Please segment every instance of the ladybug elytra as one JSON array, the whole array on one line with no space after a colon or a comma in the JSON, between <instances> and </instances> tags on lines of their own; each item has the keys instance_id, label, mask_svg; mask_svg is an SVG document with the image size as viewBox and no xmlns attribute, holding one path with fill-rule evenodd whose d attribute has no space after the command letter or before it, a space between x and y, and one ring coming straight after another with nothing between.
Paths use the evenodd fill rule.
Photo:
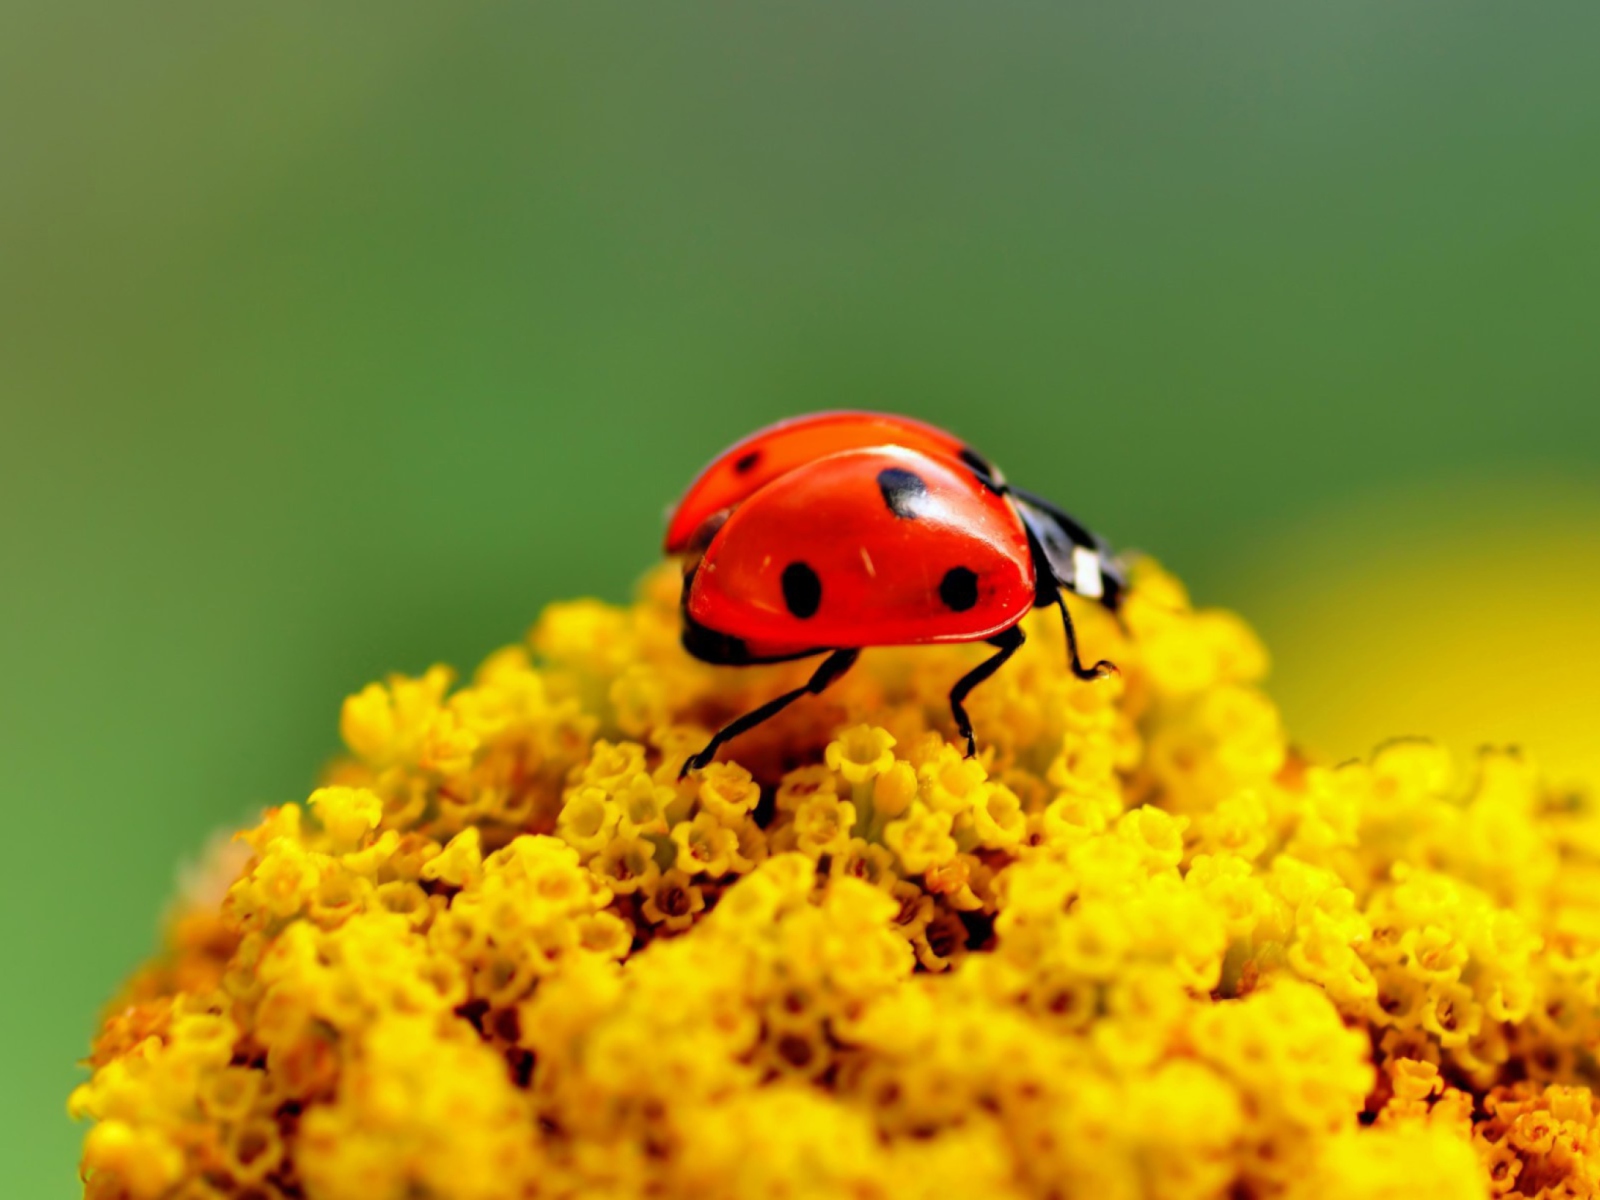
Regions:
<instances>
[{"instance_id":1,"label":"ladybug elytra","mask_svg":"<svg viewBox=\"0 0 1600 1200\"><path fill-rule=\"evenodd\" d=\"M683 645L694 657L716 665L755 665L826 655L807 683L730 722L684 764L683 774L709 764L719 747L807 695L819 694L851 667L865 646L987 641L997 652L956 681L949 694L952 716L971 756L977 747L963 700L1022 646L1021 618L1032 608L1055 604L1063 619L1071 671L1085 681L1116 670L1107 661L1083 667L1063 588L1117 610L1125 585L1119 565L1105 544L1060 509L1009 484L998 470L954 435L914 419L885 414L835 411L796 418L766 427L728 449L700 473L669 518L664 550L687 557L682 597Z\"/></svg>"}]
</instances>

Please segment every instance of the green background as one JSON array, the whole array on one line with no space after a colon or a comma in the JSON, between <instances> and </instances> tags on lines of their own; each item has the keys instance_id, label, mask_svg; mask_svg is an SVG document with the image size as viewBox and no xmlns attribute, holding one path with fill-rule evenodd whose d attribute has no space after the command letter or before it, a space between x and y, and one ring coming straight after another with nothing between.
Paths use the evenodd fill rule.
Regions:
<instances>
[{"instance_id":1,"label":"green background","mask_svg":"<svg viewBox=\"0 0 1600 1200\"><path fill-rule=\"evenodd\" d=\"M77 1137L62 1111L99 1002L147 950L177 863L254 804L299 797L333 746L339 698L384 670L472 660L521 633L545 599L585 592L619 598L655 555L662 509L715 449L769 419L813 408L862 405L908 411L959 429L1021 481L1181 570L1201 600L1250 609L1265 547L1373 488L1502 477L1594 481L1600 463L1600 8L1592 0L1220 2L453 5L394 0L379 6L17 3L0 6L0 770L5 821L0 1008L0 1193L71 1196Z\"/></svg>"}]
</instances>

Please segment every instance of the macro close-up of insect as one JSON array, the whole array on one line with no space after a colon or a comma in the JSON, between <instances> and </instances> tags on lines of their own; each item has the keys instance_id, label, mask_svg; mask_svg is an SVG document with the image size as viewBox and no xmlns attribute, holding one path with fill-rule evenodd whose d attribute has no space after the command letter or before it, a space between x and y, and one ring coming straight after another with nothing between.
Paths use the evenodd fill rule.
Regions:
<instances>
[{"instance_id":1,"label":"macro close-up of insect","mask_svg":"<svg viewBox=\"0 0 1600 1200\"><path fill-rule=\"evenodd\" d=\"M0 447L0 618L4 964L22 986L0 989L0 1200L1600 1200L1600 355L1592 330L1600 4L896 4L176 5L17 0L0 20L6 185L0 200L0 354L10 406Z\"/></svg>"},{"instance_id":2,"label":"macro close-up of insect","mask_svg":"<svg viewBox=\"0 0 1600 1200\"><path fill-rule=\"evenodd\" d=\"M1117 611L1125 584L1120 564L1104 542L1050 502L1015 487L988 460L949 432L907 417L863 412L829 412L778 422L731 446L700 473L669 517L664 550L686 558L682 603L684 648L705 663L730 666L765 664L826 655L806 684L773 699L723 727L683 768L685 774L710 763L721 746L807 695L819 694L851 668L865 647L986 641L996 652L955 681L949 693L950 710L969 757L976 752L976 739L963 702L971 690L996 672L1024 642L1019 622L1032 607L1057 606L1064 624L1070 671L1089 681L1116 670L1110 662L1083 665L1063 589Z\"/></svg>"}]
</instances>

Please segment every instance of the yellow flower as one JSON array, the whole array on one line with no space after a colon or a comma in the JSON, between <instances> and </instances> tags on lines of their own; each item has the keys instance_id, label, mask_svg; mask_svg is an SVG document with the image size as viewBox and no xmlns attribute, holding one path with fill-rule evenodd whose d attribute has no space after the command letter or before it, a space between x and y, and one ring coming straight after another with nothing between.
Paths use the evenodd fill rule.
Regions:
<instances>
[{"instance_id":1,"label":"yellow flower","mask_svg":"<svg viewBox=\"0 0 1600 1200\"><path fill-rule=\"evenodd\" d=\"M630 894L642 888L649 889L660 874L657 845L639 836L625 836L612 839L592 863L591 868L613 893L620 895Z\"/></svg>"},{"instance_id":2,"label":"yellow flower","mask_svg":"<svg viewBox=\"0 0 1600 1200\"><path fill-rule=\"evenodd\" d=\"M324 787L316 790L309 797L308 804L321 823L336 847L347 849L359 845L364 837L377 826L382 816L383 808L381 799L370 790L344 787Z\"/></svg>"},{"instance_id":3,"label":"yellow flower","mask_svg":"<svg viewBox=\"0 0 1600 1200\"><path fill-rule=\"evenodd\" d=\"M528 1101L509 1080L496 1051L455 1025L399 1014L387 1014L362 1031L338 1095L330 1102L311 1107L297 1133L299 1167L312 1194L334 1196L448 1195L469 1200L485 1200L514 1195L531 1180L537 1153L524 1132L532 1118Z\"/></svg>"},{"instance_id":4,"label":"yellow flower","mask_svg":"<svg viewBox=\"0 0 1600 1200\"><path fill-rule=\"evenodd\" d=\"M672 831L672 840L678 846L676 862L679 869L689 874L701 874L713 877L723 875L731 869L733 860L738 853L738 834L722 825L711 814L702 813L690 821L677 825Z\"/></svg>"},{"instance_id":5,"label":"yellow flower","mask_svg":"<svg viewBox=\"0 0 1600 1200\"><path fill-rule=\"evenodd\" d=\"M892 822L885 829L884 842L896 853L907 875L918 875L941 863L950 861L957 852L956 842L950 835L953 817L949 811L935 812L917 801L905 819Z\"/></svg>"},{"instance_id":6,"label":"yellow flower","mask_svg":"<svg viewBox=\"0 0 1600 1200\"><path fill-rule=\"evenodd\" d=\"M1004 850L1016 846L1026 836L1028 821L1020 799L1009 787L997 784L986 790L972 810L973 827L979 843L990 849Z\"/></svg>"},{"instance_id":7,"label":"yellow flower","mask_svg":"<svg viewBox=\"0 0 1600 1200\"><path fill-rule=\"evenodd\" d=\"M987 781L987 772L978 760L964 757L955 747L944 746L933 759L923 764L919 770L923 797L929 807L938 813L963 814L984 803L992 786Z\"/></svg>"},{"instance_id":8,"label":"yellow flower","mask_svg":"<svg viewBox=\"0 0 1600 1200\"><path fill-rule=\"evenodd\" d=\"M874 810L882 819L889 820L903 815L918 794L918 780L914 768L907 762L896 762L874 780L872 793Z\"/></svg>"},{"instance_id":9,"label":"yellow flower","mask_svg":"<svg viewBox=\"0 0 1600 1200\"><path fill-rule=\"evenodd\" d=\"M669 808L678 796L674 789L658 783L648 774L641 771L613 793L614 806L618 816L618 829L624 834L647 835L667 833Z\"/></svg>"},{"instance_id":10,"label":"yellow flower","mask_svg":"<svg viewBox=\"0 0 1600 1200\"><path fill-rule=\"evenodd\" d=\"M181 1149L154 1127L139 1127L120 1120L104 1120L86 1134L83 1155L83 1170L89 1178L111 1177L125 1188L130 1198L161 1197L184 1177L186 1160Z\"/></svg>"},{"instance_id":11,"label":"yellow flower","mask_svg":"<svg viewBox=\"0 0 1600 1200\"><path fill-rule=\"evenodd\" d=\"M1423 1027L1437 1037L1442 1047L1455 1048L1464 1045L1479 1031L1482 1019L1482 1011L1470 989L1459 984L1451 983L1432 990L1422 1006L1421 1014Z\"/></svg>"},{"instance_id":12,"label":"yellow flower","mask_svg":"<svg viewBox=\"0 0 1600 1200\"><path fill-rule=\"evenodd\" d=\"M824 757L828 767L837 772L849 783L856 784L867 782L889 770L895 764L892 749L897 741L888 731L880 727L862 724L851 727L843 731L825 747Z\"/></svg>"},{"instance_id":13,"label":"yellow flower","mask_svg":"<svg viewBox=\"0 0 1600 1200\"><path fill-rule=\"evenodd\" d=\"M591 856L604 848L611 840L618 827L620 818L619 805L612 804L604 789L592 785L579 788L569 795L562 808L557 827L559 836L586 857ZM639 776L647 781L649 776ZM664 820L659 823L665 829Z\"/></svg>"},{"instance_id":14,"label":"yellow flower","mask_svg":"<svg viewBox=\"0 0 1600 1200\"><path fill-rule=\"evenodd\" d=\"M664 873L654 882L641 909L647 919L664 930L674 932L688 929L705 907L704 890L691 883L691 875L682 869L673 869Z\"/></svg>"},{"instance_id":15,"label":"yellow flower","mask_svg":"<svg viewBox=\"0 0 1600 1200\"><path fill-rule=\"evenodd\" d=\"M600 739L591 747L587 762L581 768L577 782L597 786L608 792L617 790L646 770L645 747L633 742L613 743Z\"/></svg>"},{"instance_id":16,"label":"yellow flower","mask_svg":"<svg viewBox=\"0 0 1600 1200\"><path fill-rule=\"evenodd\" d=\"M776 809L782 813L792 812L813 795L820 793L838 795L838 778L832 768L819 764L793 770L784 775L779 784L776 795Z\"/></svg>"},{"instance_id":17,"label":"yellow flower","mask_svg":"<svg viewBox=\"0 0 1600 1200\"><path fill-rule=\"evenodd\" d=\"M856 816L855 805L832 795L819 793L800 805L793 816L796 848L814 858L825 854L839 854L848 849Z\"/></svg>"},{"instance_id":18,"label":"yellow flower","mask_svg":"<svg viewBox=\"0 0 1600 1200\"><path fill-rule=\"evenodd\" d=\"M1400 945L1413 964L1417 973L1432 982L1447 983L1457 979L1468 958L1467 948L1456 940L1448 930L1432 925L1426 927L1409 929L1402 936Z\"/></svg>"},{"instance_id":19,"label":"yellow flower","mask_svg":"<svg viewBox=\"0 0 1600 1200\"><path fill-rule=\"evenodd\" d=\"M1146 561L1136 567L1123 623L1072 600L1084 644L1119 662L1120 678L1089 684L1066 676L1059 623L1032 613L1016 661L974 697L984 756L967 760L946 719L949 684L975 662L969 646L874 651L822 699L782 715L736 760L677 778L711 723L803 680L805 663L746 671L706 668L681 651L675 576L664 568L626 608L587 601L548 608L526 646L496 651L463 687L445 667L372 685L347 700L339 723L350 752L303 803L270 808L184 896L159 956L133 976L108 1011L68 1110L89 1122L82 1162L87 1200L402 1200L423 1195L478 1200L732 1200L749 1195L1209 1198L1600 1196L1600 1106L1591 1090L1600 1014L1600 806L1547 784L1525 756L1491 750L1469 765L1415 740L1385 744L1367 761L1329 766L1297 752L1261 683L1266 653L1237 617L1194 610L1179 583Z\"/></svg>"},{"instance_id":20,"label":"yellow flower","mask_svg":"<svg viewBox=\"0 0 1600 1200\"><path fill-rule=\"evenodd\" d=\"M1160 809L1146 805L1130 811L1120 818L1116 826L1116 832L1137 849L1144 862L1145 868L1153 873L1178 866L1183 856L1183 833L1188 824L1187 818L1173 816Z\"/></svg>"},{"instance_id":21,"label":"yellow flower","mask_svg":"<svg viewBox=\"0 0 1600 1200\"><path fill-rule=\"evenodd\" d=\"M461 723L459 716L444 705L444 698L454 679L454 672L443 666L434 666L420 678L391 675L386 685L372 684L345 702L341 717L341 733L354 755L374 766L411 765L425 771L446 775L457 775L467 767L479 743L478 737Z\"/></svg>"},{"instance_id":22,"label":"yellow flower","mask_svg":"<svg viewBox=\"0 0 1600 1200\"><path fill-rule=\"evenodd\" d=\"M422 864L420 874L423 879L440 882L459 888L467 886L478 878L482 863L480 830L473 825L452 838L445 848Z\"/></svg>"},{"instance_id":23,"label":"yellow flower","mask_svg":"<svg viewBox=\"0 0 1600 1200\"><path fill-rule=\"evenodd\" d=\"M606 958L623 959L631 947L633 935L629 925L612 912L600 911L579 919L576 931L578 945L583 949Z\"/></svg>"}]
</instances>

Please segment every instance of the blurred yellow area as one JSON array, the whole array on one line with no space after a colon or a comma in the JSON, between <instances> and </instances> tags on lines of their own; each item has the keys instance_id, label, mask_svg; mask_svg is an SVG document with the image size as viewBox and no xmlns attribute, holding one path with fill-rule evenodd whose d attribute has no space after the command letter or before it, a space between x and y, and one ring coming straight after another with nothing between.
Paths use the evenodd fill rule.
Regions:
<instances>
[{"instance_id":1,"label":"blurred yellow area","mask_svg":"<svg viewBox=\"0 0 1600 1200\"><path fill-rule=\"evenodd\" d=\"M1485 744L1522 746L1542 764L1554 781L1600 787L1600 488L1575 482L1507 478L1378 495L1340 509L1271 548L1248 571L1256 600L1246 608L1275 655L1273 693L1281 702L1288 726L1310 751L1336 758L1361 754L1380 741L1400 735L1430 736L1467 751Z\"/></svg>"}]
</instances>

